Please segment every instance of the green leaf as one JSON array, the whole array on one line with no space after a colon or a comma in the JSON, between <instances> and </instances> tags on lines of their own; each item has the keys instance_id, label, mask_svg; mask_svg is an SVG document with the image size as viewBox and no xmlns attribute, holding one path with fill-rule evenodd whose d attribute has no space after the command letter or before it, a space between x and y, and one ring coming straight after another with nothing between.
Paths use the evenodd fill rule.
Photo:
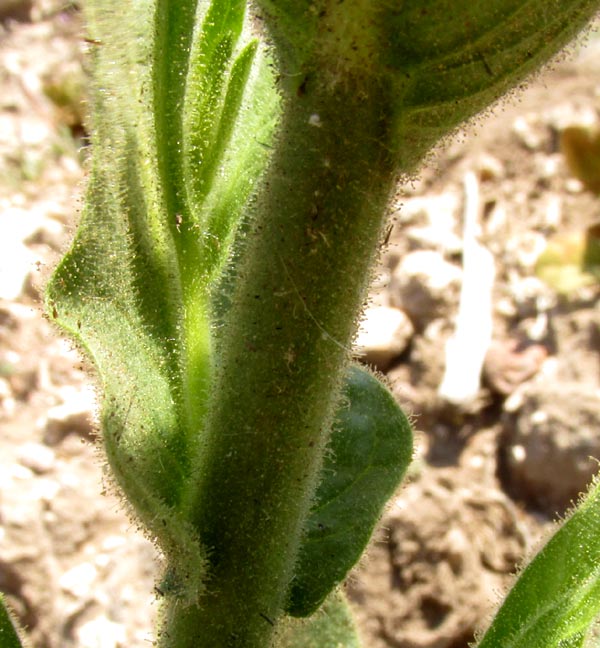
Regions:
<instances>
[{"instance_id":1,"label":"green leaf","mask_svg":"<svg viewBox=\"0 0 600 648\"><path fill-rule=\"evenodd\" d=\"M333 588L342 581L360 557L387 501L399 485L412 458L412 432L408 420L387 388L365 369L353 365L349 370L343 390L344 403L338 413L333 427L329 450L322 471L322 480L308 521L291 590L288 612L295 616L308 616L318 608Z\"/></svg>"},{"instance_id":2,"label":"green leaf","mask_svg":"<svg viewBox=\"0 0 600 648\"><path fill-rule=\"evenodd\" d=\"M402 100L398 111L399 145L406 146L406 138L414 142L413 153L419 152L419 156L461 123L486 108L542 65L573 38L597 10L597 3L592 0L495 0L484 2L457 2L451 0L408 0L390 10L381 22L384 35L380 42L393 42L383 54L384 62L397 72L394 82ZM404 157L410 163L410 154Z\"/></svg>"},{"instance_id":3,"label":"green leaf","mask_svg":"<svg viewBox=\"0 0 600 648\"><path fill-rule=\"evenodd\" d=\"M361 648L361 644L355 629L351 611L343 595L337 592L329 596L318 612L306 620L289 619L278 648Z\"/></svg>"},{"instance_id":4,"label":"green leaf","mask_svg":"<svg viewBox=\"0 0 600 648\"><path fill-rule=\"evenodd\" d=\"M262 171L278 113L278 100L268 58L244 25L245 2L238 0L174 3L157 0L126 4L112 0L91 0L85 6L93 70L91 93L92 161L83 214L72 247L57 268L47 288L47 313L72 337L92 361L97 372L103 400L100 415L104 446L117 480L134 509L165 552L201 571L202 553L178 508L189 480L192 458L199 452L211 379L211 300L231 248L243 210Z\"/></svg>"},{"instance_id":5,"label":"green leaf","mask_svg":"<svg viewBox=\"0 0 600 648\"><path fill-rule=\"evenodd\" d=\"M426 152L461 123L486 108L537 69L569 42L597 12L598 0L488 0L480 2L458 2L454 0L404 0L395 2L355 0L321 0L315 3L304 0L256 0L263 10L288 77L284 81L293 93L319 83L334 87L356 81L359 88L375 80L379 88L386 87L396 109L392 118L396 137L387 145L399 155L402 171L409 171L418 165Z\"/></svg>"},{"instance_id":6,"label":"green leaf","mask_svg":"<svg viewBox=\"0 0 600 648\"><path fill-rule=\"evenodd\" d=\"M585 497L567 520L521 574L496 616L491 626L479 644L480 648L574 648L582 645L583 638L600 612L600 481L596 480Z\"/></svg>"},{"instance_id":7,"label":"green leaf","mask_svg":"<svg viewBox=\"0 0 600 648\"><path fill-rule=\"evenodd\" d=\"M1 648L22 648L22 644L20 640L14 625L12 622L11 617L4 599L4 595L0 592L0 644Z\"/></svg>"}]
</instances>

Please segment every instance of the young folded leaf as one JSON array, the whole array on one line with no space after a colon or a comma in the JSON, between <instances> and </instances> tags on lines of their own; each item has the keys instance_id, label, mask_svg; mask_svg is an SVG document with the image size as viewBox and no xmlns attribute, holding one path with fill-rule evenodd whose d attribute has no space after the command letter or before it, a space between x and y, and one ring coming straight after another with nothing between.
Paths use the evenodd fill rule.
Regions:
<instances>
[{"instance_id":1,"label":"young folded leaf","mask_svg":"<svg viewBox=\"0 0 600 648\"><path fill-rule=\"evenodd\" d=\"M266 161L266 154L276 119L278 101L266 54L243 28L245 1L215 0L211 4L187 2L178 6L156 0L143 3L91 0L85 6L93 70L91 93L92 161L83 214L72 248L60 263L46 290L47 310L50 316L78 342L97 369L102 397L100 417L105 449L115 477L135 512L164 551L189 572L203 573L203 551L178 506L200 444L210 385L211 347L211 300L231 248L243 208ZM197 584L190 587L190 597L197 597Z\"/></svg>"},{"instance_id":2,"label":"young folded leaf","mask_svg":"<svg viewBox=\"0 0 600 648\"><path fill-rule=\"evenodd\" d=\"M348 371L342 392L342 405L336 416L329 445L329 452L323 465L321 482L309 517L300 550L287 611L292 615L301 617L313 614L333 588L340 583L362 554L385 504L400 483L412 458L412 432L408 420L389 391L369 371L353 365Z\"/></svg>"}]
</instances>

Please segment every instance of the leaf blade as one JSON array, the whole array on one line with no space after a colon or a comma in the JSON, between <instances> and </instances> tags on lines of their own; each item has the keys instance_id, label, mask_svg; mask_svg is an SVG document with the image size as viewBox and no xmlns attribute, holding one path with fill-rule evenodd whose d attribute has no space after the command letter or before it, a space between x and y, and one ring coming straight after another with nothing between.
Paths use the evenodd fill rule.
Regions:
<instances>
[{"instance_id":1,"label":"leaf blade","mask_svg":"<svg viewBox=\"0 0 600 648\"><path fill-rule=\"evenodd\" d=\"M412 458L412 435L409 422L389 391L370 372L353 365L348 371L342 397L348 403L340 407L333 427L329 450L322 471L322 479L308 520L291 591L288 612L294 616L307 616L315 612L329 593L345 576L360 557L385 504L401 481Z\"/></svg>"},{"instance_id":2,"label":"leaf blade","mask_svg":"<svg viewBox=\"0 0 600 648\"><path fill-rule=\"evenodd\" d=\"M479 644L479 648L490 648L501 645L507 648L544 648L580 645L583 637L600 612L600 481L596 480L577 508L522 573L501 607L491 625Z\"/></svg>"}]
</instances>

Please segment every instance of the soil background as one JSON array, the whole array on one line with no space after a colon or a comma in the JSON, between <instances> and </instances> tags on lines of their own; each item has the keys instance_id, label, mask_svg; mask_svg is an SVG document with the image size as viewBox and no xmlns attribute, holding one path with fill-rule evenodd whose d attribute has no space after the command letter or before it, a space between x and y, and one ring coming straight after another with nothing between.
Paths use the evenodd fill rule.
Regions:
<instances>
[{"instance_id":1,"label":"soil background","mask_svg":"<svg viewBox=\"0 0 600 648\"><path fill-rule=\"evenodd\" d=\"M416 452L409 478L390 503L372 545L346 585L367 648L465 648L485 626L523 560L532 555L589 482L600 458L600 318L597 308L597 282L560 294L536 276L536 261L549 241L579 241L600 216L600 201L571 175L560 147L561 135L569 125L600 125L600 39L594 30L543 74L450 140L429 162L419 177L401 184L391 208L392 226L356 349L364 361L385 373L400 403L411 412L416 430ZM95 443L94 390L74 349L51 328L40 307L40 288L71 238L79 211L86 161L84 42L78 8L51 0L0 0L0 584L36 648L141 648L152 644L152 621L158 605L153 582L159 565L153 548L128 518L119 500L104 488L102 456ZM480 332L484 341L483 367L474 372L447 359L447 345L463 331L464 320L458 316L462 285L481 274L469 321L477 325L461 357L471 356ZM487 285L482 267L465 264L467 246L477 250L494 273ZM461 395L439 389L451 363ZM474 216L475 237L464 235L465 215ZM475 390L467 388L475 374Z\"/></svg>"}]
</instances>

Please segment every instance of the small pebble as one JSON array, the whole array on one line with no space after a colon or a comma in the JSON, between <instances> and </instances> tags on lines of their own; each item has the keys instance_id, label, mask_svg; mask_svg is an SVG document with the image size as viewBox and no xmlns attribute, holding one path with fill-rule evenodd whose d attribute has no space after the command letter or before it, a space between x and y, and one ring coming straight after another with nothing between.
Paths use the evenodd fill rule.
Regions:
<instances>
[{"instance_id":1,"label":"small pebble","mask_svg":"<svg viewBox=\"0 0 600 648\"><path fill-rule=\"evenodd\" d=\"M55 454L53 450L46 445L34 442L27 442L20 447L18 453L18 457L21 464L31 469L34 473L41 474L47 473L54 467L55 459Z\"/></svg>"},{"instance_id":2,"label":"small pebble","mask_svg":"<svg viewBox=\"0 0 600 648\"><path fill-rule=\"evenodd\" d=\"M69 390L63 403L52 408L47 413L44 428L44 442L50 445L57 445L68 433L76 433L87 437L93 432L93 415L95 404L94 392L89 389L84 391L74 390Z\"/></svg>"},{"instance_id":3,"label":"small pebble","mask_svg":"<svg viewBox=\"0 0 600 648\"><path fill-rule=\"evenodd\" d=\"M374 365L381 370L387 369L393 360L405 350L414 332L412 324L406 314L399 309L382 306L377 306L367 310L365 317L361 325L356 344L365 361Z\"/></svg>"},{"instance_id":4,"label":"small pebble","mask_svg":"<svg viewBox=\"0 0 600 648\"><path fill-rule=\"evenodd\" d=\"M81 598L89 595L90 589L92 585L98 576L98 572L96 568L92 563L87 562L75 566L63 574L59 579L58 584L61 589L77 598Z\"/></svg>"},{"instance_id":5,"label":"small pebble","mask_svg":"<svg viewBox=\"0 0 600 648\"><path fill-rule=\"evenodd\" d=\"M77 641L77 645L81 648L120 648L127 644L127 640L125 628L122 624L114 623L102 615L79 626L76 631Z\"/></svg>"}]
</instances>

